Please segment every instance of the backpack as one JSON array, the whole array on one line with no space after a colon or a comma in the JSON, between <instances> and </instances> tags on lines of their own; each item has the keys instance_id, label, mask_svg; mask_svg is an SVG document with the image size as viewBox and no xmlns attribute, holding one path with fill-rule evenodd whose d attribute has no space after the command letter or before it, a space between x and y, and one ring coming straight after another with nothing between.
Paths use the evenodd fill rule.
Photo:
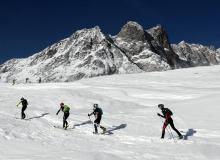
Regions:
<instances>
[{"instance_id":1,"label":"backpack","mask_svg":"<svg viewBox=\"0 0 220 160\"><path fill-rule=\"evenodd\" d=\"M63 113L64 112L69 112L70 111L70 107L69 107L66 105L64 105Z\"/></svg>"},{"instance_id":2,"label":"backpack","mask_svg":"<svg viewBox=\"0 0 220 160\"><path fill-rule=\"evenodd\" d=\"M103 115L103 112L101 108L96 108L94 112L96 112L101 115Z\"/></svg>"},{"instance_id":3,"label":"backpack","mask_svg":"<svg viewBox=\"0 0 220 160\"><path fill-rule=\"evenodd\" d=\"M173 115L172 111L170 109L166 108L166 112L171 116Z\"/></svg>"}]
</instances>

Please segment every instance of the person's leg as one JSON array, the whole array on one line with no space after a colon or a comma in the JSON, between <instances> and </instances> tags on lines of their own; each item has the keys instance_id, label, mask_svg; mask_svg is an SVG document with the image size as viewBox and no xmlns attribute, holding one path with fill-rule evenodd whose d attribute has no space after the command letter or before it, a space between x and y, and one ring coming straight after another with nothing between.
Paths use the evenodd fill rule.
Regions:
<instances>
[{"instance_id":1,"label":"person's leg","mask_svg":"<svg viewBox=\"0 0 220 160\"><path fill-rule=\"evenodd\" d=\"M166 123L168 122L164 122L162 130L162 133L161 138L163 139L165 135L165 130L168 124Z\"/></svg>"},{"instance_id":2,"label":"person's leg","mask_svg":"<svg viewBox=\"0 0 220 160\"><path fill-rule=\"evenodd\" d=\"M65 128L65 123L66 119L65 121L65 115L63 115L63 128Z\"/></svg>"},{"instance_id":3,"label":"person's leg","mask_svg":"<svg viewBox=\"0 0 220 160\"><path fill-rule=\"evenodd\" d=\"M65 128L66 124L66 117L64 113L63 118L63 128Z\"/></svg>"},{"instance_id":4,"label":"person's leg","mask_svg":"<svg viewBox=\"0 0 220 160\"><path fill-rule=\"evenodd\" d=\"M22 108L21 113L21 119L23 119L23 115L24 113Z\"/></svg>"},{"instance_id":5,"label":"person's leg","mask_svg":"<svg viewBox=\"0 0 220 160\"><path fill-rule=\"evenodd\" d=\"M182 137L182 135L175 127L172 119L170 119L169 122L170 125L173 130L177 133L179 137Z\"/></svg>"},{"instance_id":6,"label":"person's leg","mask_svg":"<svg viewBox=\"0 0 220 160\"><path fill-rule=\"evenodd\" d=\"M95 133L98 133L98 128L100 125L99 126L100 122L100 119L101 121L100 116L97 116L96 120L94 122Z\"/></svg>"},{"instance_id":7,"label":"person's leg","mask_svg":"<svg viewBox=\"0 0 220 160\"><path fill-rule=\"evenodd\" d=\"M26 116L24 112L26 109L26 107L22 107L21 115L21 119L25 119Z\"/></svg>"},{"instance_id":8,"label":"person's leg","mask_svg":"<svg viewBox=\"0 0 220 160\"><path fill-rule=\"evenodd\" d=\"M103 130L103 134L104 133L106 132L106 128L102 126L99 127Z\"/></svg>"},{"instance_id":9,"label":"person's leg","mask_svg":"<svg viewBox=\"0 0 220 160\"><path fill-rule=\"evenodd\" d=\"M103 131L104 133L106 130L106 128L100 125L99 126ZM101 114L98 119L99 125L100 123L102 118Z\"/></svg>"},{"instance_id":10,"label":"person's leg","mask_svg":"<svg viewBox=\"0 0 220 160\"><path fill-rule=\"evenodd\" d=\"M69 113L64 113L63 120L63 128L66 128L68 125L67 118L69 117Z\"/></svg>"},{"instance_id":11,"label":"person's leg","mask_svg":"<svg viewBox=\"0 0 220 160\"><path fill-rule=\"evenodd\" d=\"M97 124L95 122L94 127L95 129L95 133L98 133Z\"/></svg>"},{"instance_id":12,"label":"person's leg","mask_svg":"<svg viewBox=\"0 0 220 160\"><path fill-rule=\"evenodd\" d=\"M66 113L66 118L65 122L66 126L64 127L68 127L68 124L67 120L69 116L69 113Z\"/></svg>"}]
</instances>

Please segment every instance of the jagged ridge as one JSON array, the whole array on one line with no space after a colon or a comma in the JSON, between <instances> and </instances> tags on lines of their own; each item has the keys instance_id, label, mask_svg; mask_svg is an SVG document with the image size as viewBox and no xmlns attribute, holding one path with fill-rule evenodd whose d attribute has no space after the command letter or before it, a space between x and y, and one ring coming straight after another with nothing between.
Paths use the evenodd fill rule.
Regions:
<instances>
[{"instance_id":1,"label":"jagged ridge","mask_svg":"<svg viewBox=\"0 0 220 160\"><path fill-rule=\"evenodd\" d=\"M150 29L146 30L140 25L138 23L130 21L122 27L121 31L115 36L110 36L104 35L99 27L95 27L90 29L84 29L77 31L69 37L55 44L32 56L24 59L13 59L4 63L0 67L0 73L1 81L5 82L9 82L15 79L20 82L24 82L27 77L33 82L37 81L40 76L44 82L63 82L79 80L80 79L103 75L146 72L151 71L163 71L171 69L204 65L219 64L220 58L219 50L207 47L201 45L189 44L182 42L177 45L171 45L169 42L168 36L164 28L159 25Z\"/></svg>"}]
</instances>

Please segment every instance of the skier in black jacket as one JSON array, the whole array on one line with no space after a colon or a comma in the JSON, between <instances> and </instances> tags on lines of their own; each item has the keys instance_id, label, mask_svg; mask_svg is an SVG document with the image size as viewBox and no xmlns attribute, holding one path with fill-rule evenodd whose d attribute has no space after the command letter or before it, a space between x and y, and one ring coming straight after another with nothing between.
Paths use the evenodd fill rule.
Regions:
<instances>
[{"instance_id":1,"label":"skier in black jacket","mask_svg":"<svg viewBox=\"0 0 220 160\"><path fill-rule=\"evenodd\" d=\"M163 115L162 115L158 113L156 114L159 116L163 118L165 118L165 122L164 122L162 130L162 134L161 138L163 139L165 135L165 131L166 127L170 124L171 128L177 133L180 139L184 138L183 137L181 133L176 129L174 125L173 120L171 117L173 114L171 110L167 108L166 107L165 109L163 104L159 104L158 107L159 108L161 109Z\"/></svg>"},{"instance_id":2,"label":"skier in black jacket","mask_svg":"<svg viewBox=\"0 0 220 160\"><path fill-rule=\"evenodd\" d=\"M24 112L26 109L28 104L27 100L22 97L20 100L21 101L17 104L17 108L21 102L22 104L21 115L21 119L25 119L26 116Z\"/></svg>"},{"instance_id":3,"label":"skier in black jacket","mask_svg":"<svg viewBox=\"0 0 220 160\"><path fill-rule=\"evenodd\" d=\"M97 134L98 132L97 126L98 127L100 127L103 131L104 134L106 132L106 128L100 125L100 124L102 117L103 112L101 108L98 107L98 104L94 104L93 107L93 112L87 115L89 116L94 115L96 118L94 122L94 124L95 132L93 133Z\"/></svg>"}]
</instances>

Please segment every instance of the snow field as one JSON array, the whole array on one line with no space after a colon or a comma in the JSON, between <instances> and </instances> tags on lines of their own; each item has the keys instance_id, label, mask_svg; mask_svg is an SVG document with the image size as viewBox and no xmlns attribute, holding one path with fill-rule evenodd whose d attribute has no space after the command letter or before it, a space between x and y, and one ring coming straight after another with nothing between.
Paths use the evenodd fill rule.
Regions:
<instances>
[{"instance_id":1,"label":"snow field","mask_svg":"<svg viewBox=\"0 0 220 160\"><path fill-rule=\"evenodd\" d=\"M82 80L73 83L19 84L13 86L10 84L1 83L0 102L0 159L5 160L70 160L74 159L81 160L96 159L109 160L131 160L138 159L155 160L160 159L171 160L220 160L220 144L219 109L220 85L220 66L213 66L211 67L201 67L162 72L143 73L139 74L119 75L100 77ZM172 140L167 132L164 140L159 139L161 135L162 121L156 114L160 111L156 108L158 103L164 103L166 107L170 108L173 112L174 123L177 129L181 130L187 140ZM102 121L102 125L107 127L111 131L109 135L93 135L93 125L89 120L87 114L91 112L93 103L98 103L104 112ZM56 115L60 102L63 102L71 107L71 112L68 122L73 129L64 130L52 127L55 125L62 126L62 113ZM27 98L29 105L26 111L27 116L26 120L20 120L20 113L21 105L18 109L16 105L21 97ZM172 131L173 134L176 138L176 134Z\"/></svg>"}]
</instances>

